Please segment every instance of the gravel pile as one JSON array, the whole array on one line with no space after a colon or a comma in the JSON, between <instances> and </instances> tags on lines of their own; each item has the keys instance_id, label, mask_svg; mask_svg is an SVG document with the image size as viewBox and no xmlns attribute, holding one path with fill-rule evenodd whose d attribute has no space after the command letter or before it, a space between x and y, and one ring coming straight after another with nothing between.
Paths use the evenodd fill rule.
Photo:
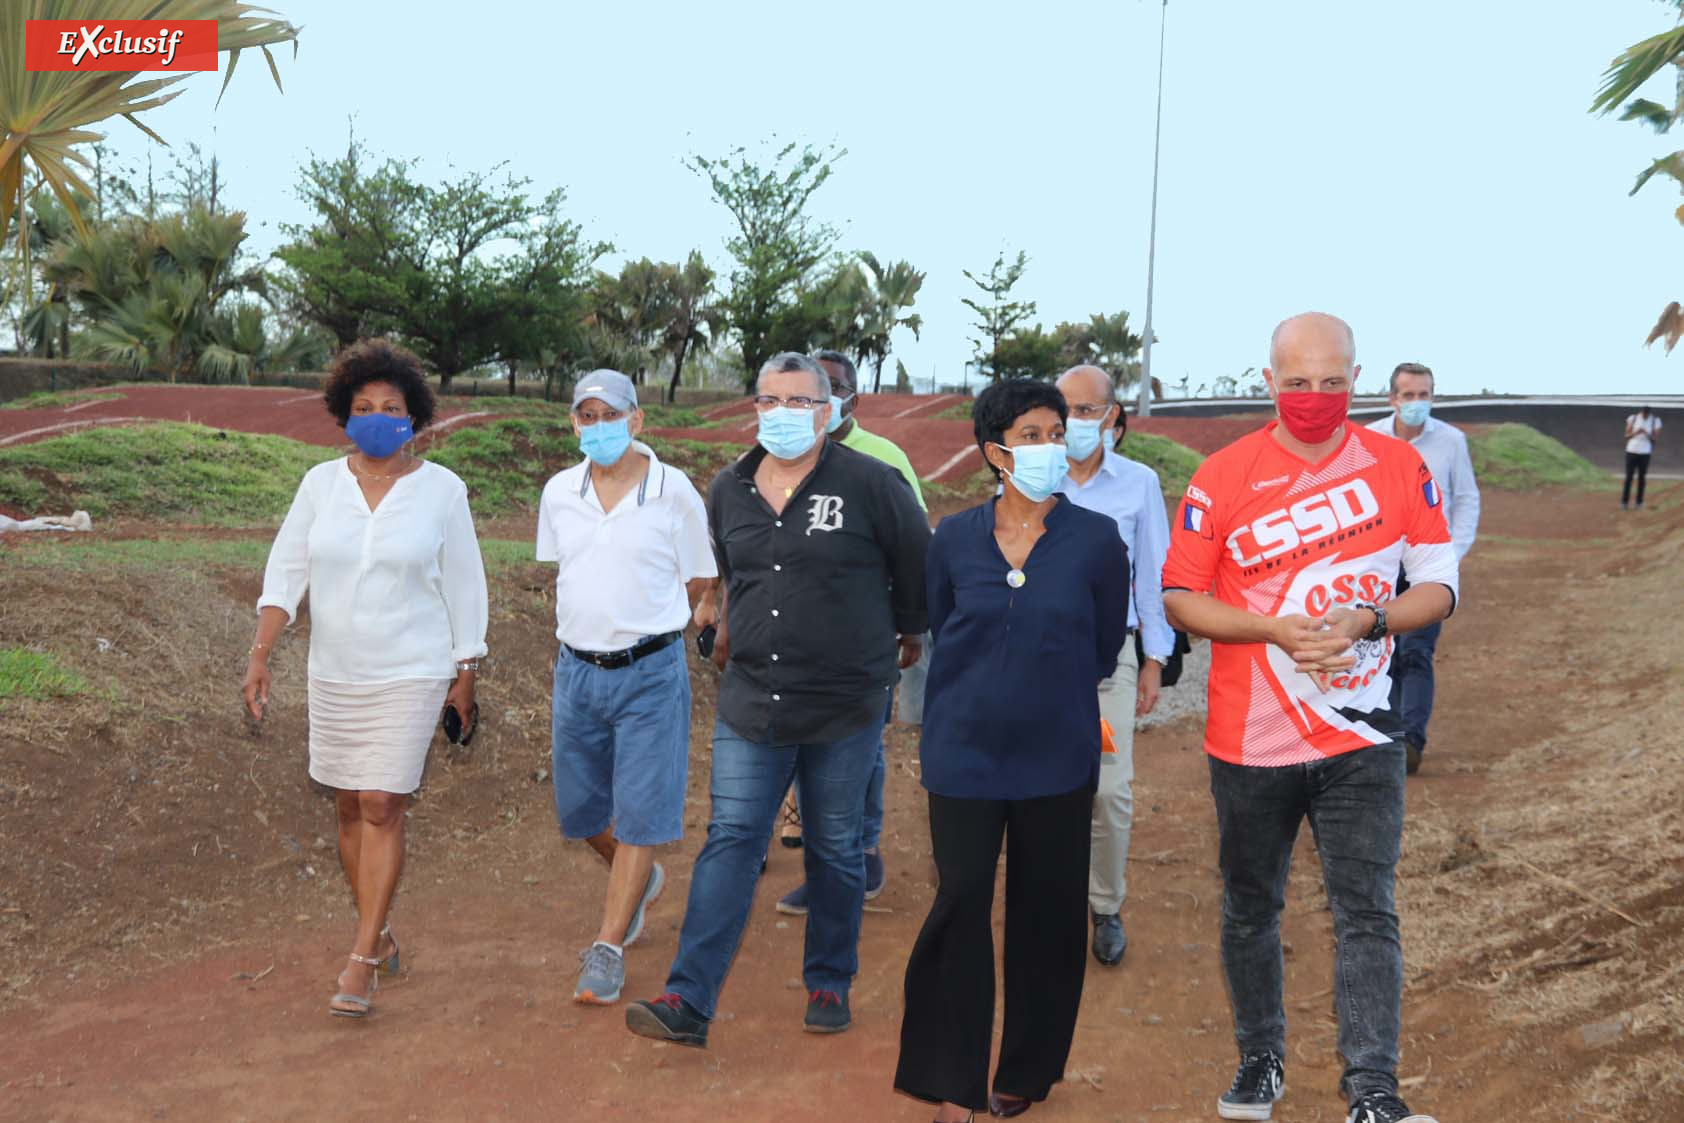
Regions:
<instances>
[{"instance_id":1,"label":"gravel pile","mask_svg":"<svg viewBox=\"0 0 1684 1123\"><path fill-rule=\"evenodd\" d=\"M1184 666L1182 674L1176 685L1162 690L1158 704L1153 713L1137 721L1136 729L1147 729L1170 725L1185 719L1202 719L1207 707L1207 684L1210 666L1211 645L1208 641L1198 640L1193 643L1192 651L1184 657Z\"/></svg>"}]
</instances>

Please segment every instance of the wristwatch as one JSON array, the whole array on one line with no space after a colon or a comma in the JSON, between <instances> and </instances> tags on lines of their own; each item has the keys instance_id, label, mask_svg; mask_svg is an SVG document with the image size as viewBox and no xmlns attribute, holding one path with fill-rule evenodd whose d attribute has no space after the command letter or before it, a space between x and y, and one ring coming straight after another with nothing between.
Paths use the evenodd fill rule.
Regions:
<instances>
[{"instance_id":1,"label":"wristwatch","mask_svg":"<svg viewBox=\"0 0 1684 1123\"><path fill-rule=\"evenodd\" d=\"M1352 606L1354 610L1366 609L1374 613L1376 618L1374 625L1366 635L1362 637L1364 641L1374 642L1385 638L1388 634L1388 623L1385 609L1376 604L1364 603L1358 603Z\"/></svg>"}]
</instances>

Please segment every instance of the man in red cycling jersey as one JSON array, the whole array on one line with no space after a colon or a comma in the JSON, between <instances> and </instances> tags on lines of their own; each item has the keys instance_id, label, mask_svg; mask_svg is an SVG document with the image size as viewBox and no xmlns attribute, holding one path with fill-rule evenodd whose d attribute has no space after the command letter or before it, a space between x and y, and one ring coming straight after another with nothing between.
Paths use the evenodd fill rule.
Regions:
<instances>
[{"instance_id":1,"label":"man in red cycling jersey","mask_svg":"<svg viewBox=\"0 0 1684 1123\"><path fill-rule=\"evenodd\" d=\"M1410 444L1346 423L1357 368L1351 329L1335 317L1311 312L1283 322L1274 332L1266 375L1279 420L1212 455L1196 472L1174 521L1163 581L1165 607L1172 625L1213 640L1206 743L1219 827L1224 894L1221 944L1241 1061L1232 1086L1217 1104L1224 1119L1267 1120L1284 1089L1285 1024L1280 923L1294 841L1306 815L1314 831L1338 938L1336 988L1349 1123L1421 1123L1396 1094L1403 962L1393 891L1404 813L1405 753L1400 722L1389 702L1393 637L1442 621L1455 607L1459 571L1436 481ZM1401 596L1395 589L1400 568L1410 584Z\"/></svg>"}]
</instances>

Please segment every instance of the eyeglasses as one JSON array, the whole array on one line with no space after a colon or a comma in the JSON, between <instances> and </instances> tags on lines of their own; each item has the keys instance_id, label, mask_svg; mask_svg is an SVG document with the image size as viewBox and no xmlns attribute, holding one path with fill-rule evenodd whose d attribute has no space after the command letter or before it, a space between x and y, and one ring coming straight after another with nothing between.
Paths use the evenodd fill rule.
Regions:
<instances>
[{"instance_id":1,"label":"eyeglasses","mask_svg":"<svg viewBox=\"0 0 1684 1123\"><path fill-rule=\"evenodd\" d=\"M828 404L828 399L819 399L803 396L781 397L770 395L758 395L752 399L756 408L759 412L767 412L775 408L784 407L799 411L809 411L819 406Z\"/></svg>"},{"instance_id":2,"label":"eyeglasses","mask_svg":"<svg viewBox=\"0 0 1684 1123\"><path fill-rule=\"evenodd\" d=\"M1086 403L1068 405L1068 411L1072 416L1085 420L1102 419L1113 407L1112 403L1098 404Z\"/></svg>"}]
</instances>

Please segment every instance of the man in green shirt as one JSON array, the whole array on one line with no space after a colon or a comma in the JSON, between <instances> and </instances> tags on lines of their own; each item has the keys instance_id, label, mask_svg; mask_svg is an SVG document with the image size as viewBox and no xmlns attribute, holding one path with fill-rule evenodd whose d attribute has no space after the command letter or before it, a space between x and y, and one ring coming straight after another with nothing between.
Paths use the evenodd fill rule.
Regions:
<instances>
[{"instance_id":1,"label":"man in green shirt","mask_svg":"<svg viewBox=\"0 0 1684 1123\"><path fill-rule=\"evenodd\" d=\"M821 350L811 356L828 372L832 388L829 436L843 445L894 467L907 481L919 503L927 511L916 472L902 449L887 439L864 430L854 417L858 398L857 367L847 356L835 350ZM885 746L880 742L863 812L863 839L865 851L866 900L875 899L882 891L887 877L879 846L884 816ZM921 718L923 673L927 670L929 636L925 637L925 649L917 664L903 672L901 688L902 719ZM777 911L794 916L807 914L806 887L804 883L777 901Z\"/></svg>"}]
</instances>

